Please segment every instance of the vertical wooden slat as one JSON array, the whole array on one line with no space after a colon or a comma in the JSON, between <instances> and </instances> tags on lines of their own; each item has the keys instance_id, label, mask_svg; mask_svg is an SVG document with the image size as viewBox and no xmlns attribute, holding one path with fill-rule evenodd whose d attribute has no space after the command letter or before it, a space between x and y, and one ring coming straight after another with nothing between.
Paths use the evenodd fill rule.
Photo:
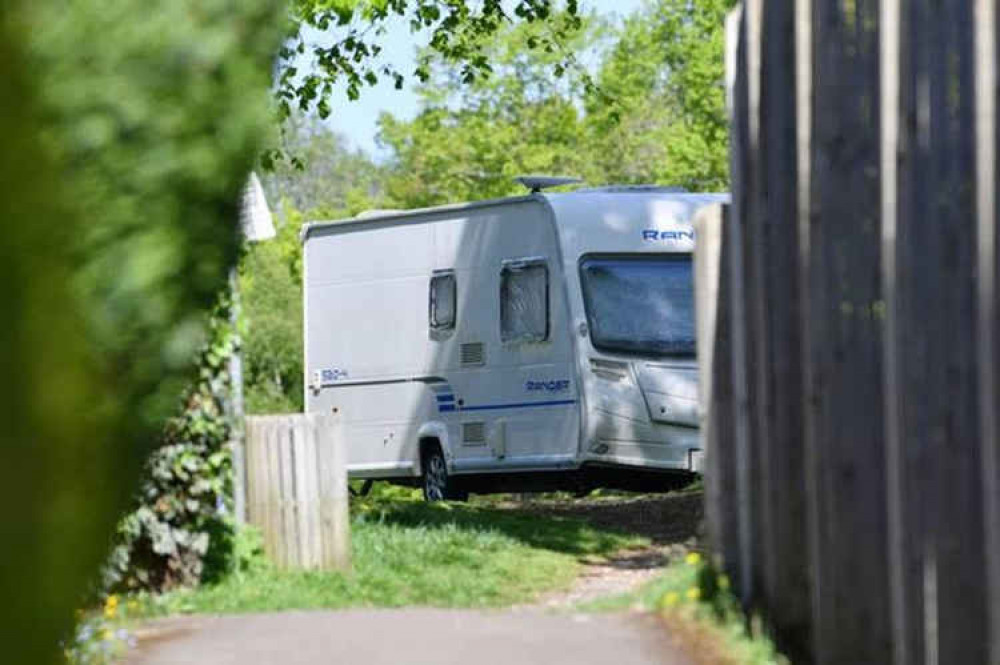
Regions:
<instances>
[{"instance_id":1,"label":"vertical wooden slat","mask_svg":"<svg viewBox=\"0 0 1000 665\"><path fill-rule=\"evenodd\" d=\"M998 437L998 415L1000 408L998 381L1000 374L1000 327L998 323L998 260L997 207L1000 201L996 191L998 142L997 122L998 102L997 71L997 21L995 0L975 0L976 90L976 207L978 250L977 261L978 299L977 339L979 358L980 423L983 458L984 545L987 554L988 622L988 663L1000 665L1000 441Z\"/></svg>"},{"instance_id":2,"label":"vertical wooden slat","mask_svg":"<svg viewBox=\"0 0 1000 665\"><path fill-rule=\"evenodd\" d=\"M303 419L302 424L303 435L305 444L304 459L310 470L308 477L308 490L310 501L310 568L322 568L322 542L323 538L320 503L320 488L321 484L320 469L317 463L316 437L307 421Z\"/></svg>"},{"instance_id":3,"label":"vertical wooden slat","mask_svg":"<svg viewBox=\"0 0 1000 665\"><path fill-rule=\"evenodd\" d=\"M797 265L800 252L797 213L799 203L796 143L797 129L795 85L795 0L771 0L764 5L760 18L761 28L760 122L758 155L757 202L746 226L756 240L753 259L756 263L757 287L751 307L757 312L757 407L761 423L756 438L761 504L760 532L762 597L768 606L766 617L775 630L778 646L796 662L804 661L810 648L809 551L800 540L806 529L803 423L800 287Z\"/></svg>"},{"instance_id":4,"label":"vertical wooden slat","mask_svg":"<svg viewBox=\"0 0 1000 665\"><path fill-rule=\"evenodd\" d=\"M749 185L743 181L749 174L750 149L748 112L749 98L747 75L747 50L744 35L745 26L744 11L730 14L730 27L735 23L738 28L729 30L729 49L736 54L727 58L735 64L736 75L731 96L732 116L730 143L730 158L733 183L732 211L727 253L729 257L731 336L734 450L736 473L734 490L737 496L738 516L738 560L730 570L742 601L747 606L753 598L753 498L752 487L750 401L748 375L748 342L745 299L745 270L743 262L744 233L741 220L747 209Z\"/></svg>"},{"instance_id":5,"label":"vertical wooden slat","mask_svg":"<svg viewBox=\"0 0 1000 665\"><path fill-rule=\"evenodd\" d=\"M904 384L900 334L906 325L901 319L901 303L898 295L897 272L899 200L902 190L898 181L898 169L906 170L910 156L900 138L900 121L908 116L901 108L901 73L904 57L900 49L900 33L908 29L908 15L900 15L899 0L883 0L880 19L882 26L880 60L881 86L881 154L882 274L885 311L884 343L885 347L884 393L886 452L886 491L893 654L896 665L916 664L914 652L922 654L922 629L916 618L923 615L919 597L913 598L920 577L914 577L916 552L910 541L913 531L907 524L921 515L920 508L909 504L918 497L911 498L906 467L906 450L901 429L901 410L900 387Z\"/></svg>"},{"instance_id":6,"label":"vertical wooden slat","mask_svg":"<svg viewBox=\"0 0 1000 665\"><path fill-rule=\"evenodd\" d=\"M889 352L894 357L896 378L886 398L889 435L891 544L897 663L984 662L986 648L982 575L983 569L977 362L974 266L976 237L968 224L974 217L973 31L968 2L914 2L900 21L900 105L894 299L891 292Z\"/></svg>"},{"instance_id":7,"label":"vertical wooden slat","mask_svg":"<svg viewBox=\"0 0 1000 665\"><path fill-rule=\"evenodd\" d=\"M764 109L763 56L763 0L744 0L744 27L747 91L747 132L742 163L745 170L740 176L745 193L742 197L739 224L743 256L742 297L744 304L743 335L745 339L748 424L747 448L749 493L748 530L751 534L750 598L755 604L767 603L767 574L771 552L765 541L765 525L769 488L766 475L768 447L771 438L770 425L771 396L768 387L768 370L772 361L766 309L772 297L767 291L765 264L768 228L764 218L764 157L770 147L762 142L762 132L767 120Z\"/></svg>"},{"instance_id":8,"label":"vertical wooden slat","mask_svg":"<svg viewBox=\"0 0 1000 665\"><path fill-rule=\"evenodd\" d=\"M810 366L805 387L807 463L814 465L808 491L815 493L809 518L813 558L814 639L819 663L884 663L892 659L886 545L885 486L882 408L882 320L878 313L881 296L880 243L878 14L873 0L832 3L817 1L813 4L811 158L807 280L801 285L808 290L808 333L804 338L804 359Z\"/></svg>"},{"instance_id":9,"label":"vertical wooden slat","mask_svg":"<svg viewBox=\"0 0 1000 665\"><path fill-rule=\"evenodd\" d=\"M269 420L268 444L269 460L268 474L270 519L269 524L269 538L272 558L279 568L285 567L284 549L281 545L284 537L283 530L283 501L281 479L280 452L280 422L272 416Z\"/></svg>"},{"instance_id":10,"label":"vertical wooden slat","mask_svg":"<svg viewBox=\"0 0 1000 665\"><path fill-rule=\"evenodd\" d=\"M739 527L736 494L732 491L736 484L736 469L732 414L732 362L730 345L729 274L727 247L730 224L729 205L709 206L698 213L695 222L697 247L695 253L696 310L698 330L699 381L702 437L706 455L704 476L706 520L713 549L720 555L725 569L730 571L738 560Z\"/></svg>"},{"instance_id":11,"label":"vertical wooden slat","mask_svg":"<svg viewBox=\"0 0 1000 665\"><path fill-rule=\"evenodd\" d=\"M323 567L327 569L349 570L351 557L350 546L346 454L346 449L341 416L336 413L327 415L311 415L317 438L317 448L320 454L322 474L320 502L324 535L323 550Z\"/></svg>"},{"instance_id":12,"label":"vertical wooden slat","mask_svg":"<svg viewBox=\"0 0 1000 665\"><path fill-rule=\"evenodd\" d=\"M246 513L245 518L247 524L254 525L254 509L253 488L254 484L252 478L254 472L253 453L251 449L251 443L253 439L252 431L254 426L252 419L247 419L244 424L244 462L247 481L245 488Z\"/></svg>"},{"instance_id":13,"label":"vertical wooden slat","mask_svg":"<svg viewBox=\"0 0 1000 665\"><path fill-rule=\"evenodd\" d=\"M311 517L312 497L310 493L309 476L315 474L315 469L311 469L307 460L315 459L315 455L307 456L311 449L310 441L305 435L305 428L301 419L297 418L290 418L290 431L293 443L294 463L293 474L296 491L297 515L297 540L298 566L307 569L312 567L312 560L310 546L311 534Z\"/></svg>"},{"instance_id":14,"label":"vertical wooden slat","mask_svg":"<svg viewBox=\"0 0 1000 665\"><path fill-rule=\"evenodd\" d=\"M928 345L939 367L936 379L949 388L928 395L934 416L934 471L931 488L938 502L933 531L936 567L938 662L985 662L987 649L982 518L981 479L982 458L979 439L978 364L976 337L976 231L971 221L975 219L974 80L974 37L971 3L966 0L931 2L928 18L934 39L928 51L936 51L936 61L931 61L931 134L929 162L935 194L929 216L937 222L935 233L926 237L928 254L935 257L932 272L938 276L931 297L940 313L932 324L921 329L932 336ZM913 270L927 270L927 261Z\"/></svg>"},{"instance_id":15,"label":"vertical wooden slat","mask_svg":"<svg viewBox=\"0 0 1000 665\"><path fill-rule=\"evenodd\" d=\"M284 524L283 539L283 545L285 552L285 567L294 568L299 565L298 546L298 500L294 475L294 451L292 439L291 417L283 416L280 418L281 428L281 474Z\"/></svg>"}]
</instances>

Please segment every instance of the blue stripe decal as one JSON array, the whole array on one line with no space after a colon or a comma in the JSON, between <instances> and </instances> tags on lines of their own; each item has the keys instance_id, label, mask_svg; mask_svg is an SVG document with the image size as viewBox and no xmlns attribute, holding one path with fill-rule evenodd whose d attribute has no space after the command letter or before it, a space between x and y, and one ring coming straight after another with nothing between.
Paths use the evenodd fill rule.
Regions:
<instances>
[{"instance_id":1,"label":"blue stripe decal","mask_svg":"<svg viewBox=\"0 0 1000 665\"><path fill-rule=\"evenodd\" d=\"M439 402L454 402L455 398L453 394L447 394L445 395L437 395L435 399Z\"/></svg>"},{"instance_id":2,"label":"blue stripe decal","mask_svg":"<svg viewBox=\"0 0 1000 665\"><path fill-rule=\"evenodd\" d=\"M470 406L463 406L461 410L466 411L496 410L500 409L523 408L568 405L575 404L577 400L572 399L568 400L560 400L533 402L505 404Z\"/></svg>"},{"instance_id":3,"label":"blue stripe decal","mask_svg":"<svg viewBox=\"0 0 1000 665\"><path fill-rule=\"evenodd\" d=\"M452 412L456 410L456 406L452 404L438 406L439 412Z\"/></svg>"}]
</instances>

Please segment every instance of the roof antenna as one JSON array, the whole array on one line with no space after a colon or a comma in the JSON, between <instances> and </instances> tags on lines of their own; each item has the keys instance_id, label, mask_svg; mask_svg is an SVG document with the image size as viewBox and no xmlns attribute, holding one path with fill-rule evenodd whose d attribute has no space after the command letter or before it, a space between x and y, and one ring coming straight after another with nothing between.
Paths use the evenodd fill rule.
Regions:
<instances>
[{"instance_id":1,"label":"roof antenna","mask_svg":"<svg viewBox=\"0 0 1000 665\"><path fill-rule=\"evenodd\" d=\"M515 181L528 188L531 193L540 193L545 189L553 187L584 182L580 178L538 175L516 176Z\"/></svg>"}]
</instances>

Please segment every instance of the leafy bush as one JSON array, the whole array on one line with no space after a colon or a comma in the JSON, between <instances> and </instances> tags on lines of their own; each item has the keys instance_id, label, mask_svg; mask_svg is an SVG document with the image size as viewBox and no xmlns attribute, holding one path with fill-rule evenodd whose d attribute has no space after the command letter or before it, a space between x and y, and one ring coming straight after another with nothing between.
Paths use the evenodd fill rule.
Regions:
<instances>
[{"instance_id":1,"label":"leafy bush","mask_svg":"<svg viewBox=\"0 0 1000 665\"><path fill-rule=\"evenodd\" d=\"M121 521L118 528L118 540L106 569L106 587L119 590L149 589L158 590L198 583L204 572L203 567L206 557L217 567L226 567L226 544L231 538L231 524L223 518L226 503L231 495L231 452L229 446L231 424L225 411L225 400L229 390L228 359L232 353L235 336L228 322L228 307L220 307L211 321L212 339L201 356L198 380L185 397L183 412L168 423L162 444L147 460L137 500L138 506Z\"/></svg>"},{"instance_id":2,"label":"leafy bush","mask_svg":"<svg viewBox=\"0 0 1000 665\"><path fill-rule=\"evenodd\" d=\"M276 413L301 412L303 408L303 355L301 263L302 251L298 233L303 218L295 210L285 210L276 239L250 246L241 265L240 276L246 405L248 413Z\"/></svg>"},{"instance_id":3,"label":"leafy bush","mask_svg":"<svg viewBox=\"0 0 1000 665\"><path fill-rule=\"evenodd\" d=\"M5 145L0 154L0 188L4 193L4 228L0 238L0 321L0 366L9 380L0 390L5 425L0 454L0 502L5 546L0 554L1 622L14 639L5 647L4 662L47 663L59 659L58 639L70 633L73 615L108 548L116 519L135 490L138 468L192 377L193 363L204 340L204 321L236 255L237 199L269 118L267 85L283 22L277 0L177 0L167 3L121 0L94 3L13 0L0 4L0 127Z\"/></svg>"}]
</instances>

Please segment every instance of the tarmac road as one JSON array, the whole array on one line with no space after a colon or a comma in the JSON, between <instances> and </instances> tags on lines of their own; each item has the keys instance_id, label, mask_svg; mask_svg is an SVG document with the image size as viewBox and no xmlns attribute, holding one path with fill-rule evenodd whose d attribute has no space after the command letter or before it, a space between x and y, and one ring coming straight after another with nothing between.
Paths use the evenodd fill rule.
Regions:
<instances>
[{"instance_id":1,"label":"tarmac road","mask_svg":"<svg viewBox=\"0 0 1000 665\"><path fill-rule=\"evenodd\" d=\"M431 609L394 609L271 613L233 616L174 618L151 623L140 637L140 646L127 658L126 665L560 665L690 665L672 642L666 629L655 616L641 613L597 614L556 613L539 610L478 611Z\"/></svg>"}]
</instances>

